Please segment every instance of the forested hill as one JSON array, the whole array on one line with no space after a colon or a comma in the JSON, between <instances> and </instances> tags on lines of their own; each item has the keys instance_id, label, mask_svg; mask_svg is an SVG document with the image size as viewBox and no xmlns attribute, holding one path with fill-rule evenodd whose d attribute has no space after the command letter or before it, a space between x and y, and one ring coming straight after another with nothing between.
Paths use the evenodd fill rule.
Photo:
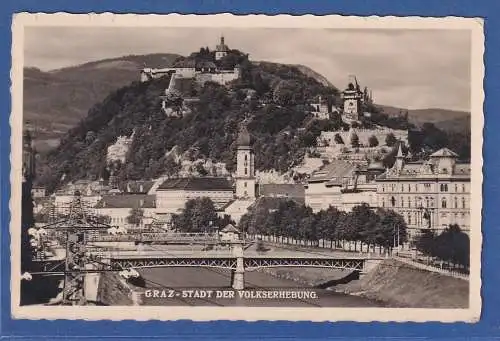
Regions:
<instances>
[{"instance_id":1,"label":"forested hill","mask_svg":"<svg viewBox=\"0 0 500 341\"><path fill-rule=\"evenodd\" d=\"M246 118L250 117L249 131L253 134L257 168L262 169L274 169L285 171L301 161L305 152L303 147L314 145L316 137L322 129L340 127L340 122L313 123L307 131L298 129L310 123L305 106L310 99L320 94L334 102L339 100L337 89L325 86L314 79L305 75L295 67L270 63L253 64L242 60L242 78L228 87L208 82L194 90L200 101L189 105L192 112L181 118L167 117L161 109L161 95L168 86L169 76L143 83L136 82L115 91L90 109L88 116L63 136L60 145L41 160L38 180L52 190L63 182L82 178L95 179L110 174L106 169L106 150L120 136L130 136L135 132L126 163L116 165L114 170L120 180L130 179L153 178L174 167L172 158L164 155L176 145L180 152L192 159L203 158L226 162L229 169L233 168L236 147L235 142L240 123Z\"/></svg>"}]
</instances>

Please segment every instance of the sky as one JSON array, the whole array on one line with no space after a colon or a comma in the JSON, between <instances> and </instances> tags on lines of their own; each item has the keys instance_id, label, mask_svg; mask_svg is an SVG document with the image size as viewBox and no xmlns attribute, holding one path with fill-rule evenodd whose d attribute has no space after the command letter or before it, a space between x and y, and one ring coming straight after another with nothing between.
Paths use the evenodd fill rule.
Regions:
<instances>
[{"instance_id":1,"label":"sky","mask_svg":"<svg viewBox=\"0 0 500 341\"><path fill-rule=\"evenodd\" d=\"M375 103L411 109L439 108L455 110L470 111L470 86L471 40L470 31L463 30L341 29L225 28L172 28L146 27L142 28L120 27L105 28L89 27L25 28L25 66L37 67L46 71L102 59L134 54L161 53L173 53L187 55L205 45L214 49L222 33L229 47L249 53L251 60L262 60L281 63L306 65L324 76L337 87L344 88L347 84L349 75L355 75L362 87L367 86L372 90Z\"/></svg>"}]
</instances>

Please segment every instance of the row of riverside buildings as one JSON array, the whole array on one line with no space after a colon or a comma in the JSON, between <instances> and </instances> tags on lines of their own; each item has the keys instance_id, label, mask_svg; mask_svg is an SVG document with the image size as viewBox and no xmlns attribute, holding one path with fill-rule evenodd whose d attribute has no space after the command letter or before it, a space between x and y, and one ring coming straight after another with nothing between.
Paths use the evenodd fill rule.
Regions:
<instances>
[{"instance_id":1,"label":"row of riverside buildings","mask_svg":"<svg viewBox=\"0 0 500 341\"><path fill-rule=\"evenodd\" d=\"M203 177L161 178L154 181L132 181L112 190L101 183L85 181L76 182L49 197L39 188L32 188L35 199L35 213L41 212L49 206L63 214L74 197L74 191L80 191L82 199L96 214L110 217L111 224L132 228L127 219L133 209L142 209L143 218L140 227L158 223L168 226L173 214L181 213L188 199L204 197L210 198L221 216L230 215L235 222L263 197L277 200L290 199L309 206L316 212L332 206L349 212L353 207L364 203L374 208L380 207L394 210L403 216L408 226L410 238L416 236L422 229L442 230L451 224L456 224L467 233L470 229L470 164L458 162L457 154L446 148L436 151L426 161L409 162L403 154L400 143L393 168L385 169L380 162L371 162L366 166L342 160L334 160L314 172L303 184L270 184L258 183L255 174L255 160L248 131L242 126L237 141L237 162L236 173L231 177Z\"/></svg>"}]
</instances>

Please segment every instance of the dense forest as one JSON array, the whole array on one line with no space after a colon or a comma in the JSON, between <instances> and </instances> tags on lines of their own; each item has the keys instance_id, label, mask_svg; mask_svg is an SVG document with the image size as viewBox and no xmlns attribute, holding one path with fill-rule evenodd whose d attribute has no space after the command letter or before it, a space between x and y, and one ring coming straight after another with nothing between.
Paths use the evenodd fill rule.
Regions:
<instances>
[{"instance_id":1,"label":"dense forest","mask_svg":"<svg viewBox=\"0 0 500 341\"><path fill-rule=\"evenodd\" d=\"M257 169L262 170L274 169L283 172L300 163L309 147L313 147L321 131L346 128L339 115L333 115L329 121L312 120L308 103L316 96L320 95L332 105L341 106L340 94L337 88L325 86L313 78L306 76L297 67L265 62L251 63L246 54L233 49L228 55L218 62L219 67L228 68L239 66L242 77L225 87L209 81L190 90L200 101L189 104L190 113L181 118L169 117L162 111L160 98L170 81L169 76L145 82L135 82L113 92L103 101L94 105L83 120L61 138L60 146L39 158L37 182L46 186L50 193L63 183L79 179L90 179L107 178L112 172L119 181L131 179L150 179L166 173L175 173L179 166L171 155L165 156L175 145L179 153L191 159L203 158L225 162L229 171L234 170L237 132L242 121L247 120L249 130L252 136ZM434 150L446 145L466 158L470 155L470 140L448 134L431 125L410 135L410 150L414 150L416 155L422 150ZM115 142L119 136L133 136L134 138L128 152L125 164L117 163L107 165L106 158L107 148ZM375 112L370 119L363 120L362 125L381 124L396 128L411 128L404 117L389 117L374 106L365 109ZM213 51L203 48L187 57L181 57L175 62L181 62L186 59L200 61L213 59Z\"/></svg>"}]
</instances>

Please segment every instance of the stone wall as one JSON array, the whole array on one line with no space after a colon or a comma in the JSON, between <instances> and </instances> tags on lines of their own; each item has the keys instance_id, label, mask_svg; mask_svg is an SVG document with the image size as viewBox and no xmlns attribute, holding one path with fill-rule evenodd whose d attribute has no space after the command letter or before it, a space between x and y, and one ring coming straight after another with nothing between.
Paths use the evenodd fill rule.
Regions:
<instances>
[{"instance_id":1,"label":"stone wall","mask_svg":"<svg viewBox=\"0 0 500 341\"><path fill-rule=\"evenodd\" d=\"M100 275L97 297L97 302L106 305L122 306L139 305L141 304L139 297L131 288L124 279L114 272L105 272Z\"/></svg>"}]
</instances>

